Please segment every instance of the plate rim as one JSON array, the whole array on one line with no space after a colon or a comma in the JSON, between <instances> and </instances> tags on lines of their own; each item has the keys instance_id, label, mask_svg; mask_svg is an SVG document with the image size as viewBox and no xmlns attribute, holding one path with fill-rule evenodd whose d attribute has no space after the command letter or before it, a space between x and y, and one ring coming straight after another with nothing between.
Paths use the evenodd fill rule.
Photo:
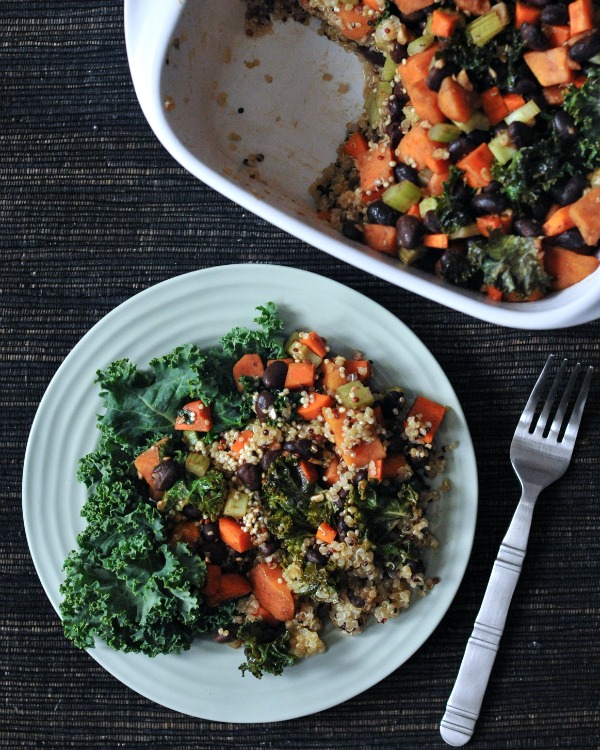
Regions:
<instances>
[{"instance_id":1,"label":"plate rim","mask_svg":"<svg viewBox=\"0 0 600 750\"><path fill-rule=\"evenodd\" d=\"M472 486L470 526L461 541L464 550L456 580L451 591L446 590L442 610L437 612L430 623L427 617L417 644L400 662L372 680L367 679L359 687L340 697L332 697L330 701L307 709L300 705L293 711L282 712L273 718L260 717L259 721L272 722L293 719L330 708L352 698L376 684L400 667L422 646L438 626L452 603L464 578L473 545L477 517L478 491L476 457L469 429L457 395L442 368L426 346L399 318L382 305L354 289L338 282L311 272L289 266L257 263L239 264L234 263L210 267L172 277L140 291L114 308L101 318L84 334L67 355L52 377L41 399L33 421L28 439L23 470L23 514L28 545L38 576L46 594L58 615L60 598L51 588L43 571L41 551L32 545L31 504L28 479L34 465L32 454L44 415L44 406L79 355L90 341L128 310L134 308L155 295L166 295L179 285L230 273L234 269L243 274L271 272L304 283L316 280L370 306L406 335L426 354L437 369L436 378L441 375L444 384L454 399L452 406L462 427L461 444L470 462ZM157 698L125 675L106 664L121 656L132 656L111 650L100 642L95 649L87 650L89 654L114 677L131 689L150 700L176 711L210 720L240 723L256 723L256 718L225 715L203 710L192 711L163 696Z\"/></svg>"}]
</instances>

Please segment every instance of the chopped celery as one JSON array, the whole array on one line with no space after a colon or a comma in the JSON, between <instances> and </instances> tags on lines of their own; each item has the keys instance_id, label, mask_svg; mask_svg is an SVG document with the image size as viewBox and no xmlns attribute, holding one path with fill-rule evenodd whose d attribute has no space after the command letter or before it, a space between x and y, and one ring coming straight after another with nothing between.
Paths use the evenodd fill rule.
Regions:
<instances>
[{"instance_id":1,"label":"chopped celery","mask_svg":"<svg viewBox=\"0 0 600 750\"><path fill-rule=\"evenodd\" d=\"M310 362L317 367L321 364L322 359L304 344L302 342L300 338L300 332L294 331L290 336L285 343L284 348L287 353L291 355L294 359L302 361Z\"/></svg>"},{"instance_id":2,"label":"chopped celery","mask_svg":"<svg viewBox=\"0 0 600 750\"><path fill-rule=\"evenodd\" d=\"M470 39L476 46L483 47L504 29L508 24L495 9L490 11L470 22L466 28L467 34Z\"/></svg>"},{"instance_id":3,"label":"chopped celery","mask_svg":"<svg viewBox=\"0 0 600 750\"><path fill-rule=\"evenodd\" d=\"M422 193L421 189L413 183L407 180L404 180L399 183L391 186L382 194L382 199L385 204L402 213L406 212L420 200Z\"/></svg>"},{"instance_id":4,"label":"chopped celery","mask_svg":"<svg viewBox=\"0 0 600 750\"><path fill-rule=\"evenodd\" d=\"M477 224L475 223L458 229L450 234L449 237L451 240L460 239L464 239L482 234Z\"/></svg>"},{"instance_id":5,"label":"chopped celery","mask_svg":"<svg viewBox=\"0 0 600 750\"><path fill-rule=\"evenodd\" d=\"M500 164L504 164L511 160L517 152L509 137L507 129L497 134L488 144L488 146L492 152L495 158Z\"/></svg>"},{"instance_id":6,"label":"chopped celery","mask_svg":"<svg viewBox=\"0 0 600 750\"><path fill-rule=\"evenodd\" d=\"M206 473L210 465L210 461L209 457L198 453L189 453L186 458L185 463L185 468L188 473L198 477L203 477Z\"/></svg>"},{"instance_id":7,"label":"chopped celery","mask_svg":"<svg viewBox=\"0 0 600 750\"><path fill-rule=\"evenodd\" d=\"M412 265L420 258L425 254L425 248L422 247L414 249L408 249L400 246L398 253L399 260L406 265Z\"/></svg>"},{"instance_id":8,"label":"chopped celery","mask_svg":"<svg viewBox=\"0 0 600 750\"><path fill-rule=\"evenodd\" d=\"M381 77L384 82L391 82L394 78L396 74L398 66L389 55L385 55L385 62L381 72Z\"/></svg>"},{"instance_id":9,"label":"chopped celery","mask_svg":"<svg viewBox=\"0 0 600 750\"><path fill-rule=\"evenodd\" d=\"M376 127L383 119L387 113L386 103L393 90L392 82L387 81L380 81L377 85L376 90L370 93L367 99L367 105L368 121L371 126Z\"/></svg>"},{"instance_id":10,"label":"chopped celery","mask_svg":"<svg viewBox=\"0 0 600 750\"><path fill-rule=\"evenodd\" d=\"M435 41L435 37L431 34L426 33L410 42L407 47L407 55L412 56L424 51L430 47Z\"/></svg>"},{"instance_id":11,"label":"chopped celery","mask_svg":"<svg viewBox=\"0 0 600 750\"><path fill-rule=\"evenodd\" d=\"M241 490L233 489L228 493L222 515L238 519L243 518L247 511L252 497L247 493Z\"/></svg>"},{"instance_id":12,"label":"chopped celery","mask_svg":"<svg viewBox=\"0 0 600 750\"><path fill-rule=\"evenodd\" d=\"M600 53L599 53L590 58L588 62L591 63L595 65L600 65Z\"/></svg>"},{"instance_id":13,"label":"chopped celery","mask_svg":"<svg viewBox=\"0 0 600 750\"><path fill-rule=\"evenodd\" d=\"M422 200L419 204L419 210L422 219L428 211L437 209L438 201L435 197L427 197Z\"/></svg>"},{"instance_id":14,"label":"chopped celery","mask_svg":"<svg viewBox=\"0 0 600 750\"><path fill-rule=\"evenodd\" d=\"M488 130L491 126L489 118L481 111L476 111L470 119L466 122L462 123L453 120L454 125L464 132L468 133L474 130Z\"/></svg>"},{"instance_id":15,"label":"chopped celery","mask_svg":"<svg viewBox=\"0 0 600 750\"><path fill-rule=\"evenodd\" d=\"M430 140L445 143L449 143L456 139L462 132L460 128L455 125L448 123L438 123L429 128L428 135Z\"/></svg>"},{"instance_id":16,"label":"chopped celery","mask_svg":"<svg viewBox=\"0 0 600 750\"><path fill-rule=\"evenodd\" d=\"M504 120L508 126L513 122L517 122L528 123L533 120L539 114L541 110L534 100L530 100L520 107L507 115Z\"/></svg>"},{"instance_id":17,"label":"chopped celery","mask_svg":"<svg viewBox=\"0 0 600 750\"><path fill-rule=\"evenodd\" d=\"M337 388L336 395L341 401L342 405L348 409L355 408L361 408L371 406L374 402L374 397L369 387L365 386L360 380L350 382L346 383Z\"/></svg>"}]
</instances>

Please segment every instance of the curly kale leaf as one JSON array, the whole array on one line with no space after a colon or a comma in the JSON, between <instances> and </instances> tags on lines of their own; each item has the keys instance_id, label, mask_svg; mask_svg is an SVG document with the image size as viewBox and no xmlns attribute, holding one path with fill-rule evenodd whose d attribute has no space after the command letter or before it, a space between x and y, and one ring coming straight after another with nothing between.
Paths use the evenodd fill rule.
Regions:
<instances>
[{"instance_id":1,"label":"curly kale leaf","mask_svg":"<svg viewBox=\"0 0 600 750\"><path fill-rule=\"evenodd\" d=\"M476 240L470 243L468 252L470 257L483 271L484 283L507 293L516 293L526 297L536 290L549 288L550 280L539 258L539 243L538 239L504 235L500 232L494 232L487 242L480 244Z\"/></svg>"},{"instance_id":2,"label":"curly kale leaf","mask_svg":"<svg viewBox=\"0 0 600 750\"><path fill-rule=\"evenodd\" d=\"M368 521L369 536L376 542L382 542L407 518L412 518L419 500L418 491L409 483L404 483L396 493L388 495L379 492L375 503L370 502Z\"/></svg>"},{"instance_id":3,"label":"curly kale leaf","mask_svg":"<svg viewBox=\"0 0 600 750\"><path fill-rule=\"evenodd\" d=\"M295 658L289 649L290 636L288 631L273 628L261 621L257 621L252 623L246 622L238 629L238 637L242 640L246 662L239 667L244 675L248 671L255 677L259 679L266 673L280 676L285 668L291 666L295 663Z\"/></svg>"},{"instance_id":4,"label":"curly kale leaf","mask_svg":"<svg viewBox=\"0 0 600 750\"><path fill-rule=\"evenodd\" d=\"M448 64L453 64L457 70L466 70L471 82L480 90L496 85L503 89L512 86L520 75L519 69L522 65L522 52L525 47L521 36L517 29L509 26L500 34L484 45L480 46L474 44L465 29L458 29L441 49L436 54L437 59L442 59ZM495 76L491 75L490 71L494 71Z\"/></svg>"},{"instance_id":5,"label":"curly kale leaf","mask_svg":"<svg viewBox=\"0 0 600 750\"><path fill-rule=\"evenodd\" d=\"M560 142L555 133L551 131L545 136L541 136L534 145L522 147L512 159L503 165L496 163L492 166L492 177L501 184L503 191L512 203L518 204L522 203L534 206L556 183L572 174L574 166L570 159L564 144Z\"/></svg>"},{"instance_id":6,"label":"curly kale leaf","mask_svg":"<svg viewBox=\"0 0 600 750\"><path fill-rule=\"evenodd\" d=\"M263 306L258 306L259 315L253 321L259 326L259 330L237 327L233 329L220 340L221 347L225 355L236 356L249 352L255 352L269 358L284 357L283 342L279 335L283 330L283 321L279 318L277 308L273 302L268 302Z\"/></svg>"},{"instance_id":7,"label":"curly kale leaf","mask_svg":"<svg viewBox=\"0 0 600 750\"><path fill-rule=\"evenodd\" d=\"M166 542L165 529L159 513L148 505L142 503L128 514L111 516L98 523L88 525L78 538L78 550L70 554L64 565L66 579L60 589L63 596L61 611L65 633L80 648L93 648L96 638L103 639L111 648L154 655L187 649L196 633L203 629L201 613L201 598L197 591L204 581L205 563L182 544L171 547Z\"/></svg>"},{"instance_id":8,"label":"curly kale leaf","mask_svg":"<svg viewBox=\"0 0 600 750\"><path fill-rule=\"evenodd\" d=\"M180 479L169 489L165 493L163 500L167 510L172 509L181 512L186 505L191 505L197 508L213 521L217 519L221 513L226 499L227 487L225 479L221 472L214 470L208 470L204 476L193 479L190 483Z\"/></svg>"},{"instance_id":9,"label":"curly kale leaf","mask_svg":"<svg viewBox=\"0 0 600 750\"><path fill-rule=\"evenodd\" d=\"M304 532L308 534L313 533L321 522L330 520L332 509L327 502L314 499L318 494L316 485L308 482L296 468L294 462L279 458L271 464L264 482L263 489L271 517L269 521L269 528L279 539ZM297 481L293 474L299 475Z\"/></svg>"},{"instance_id":10,"label":"curly kale leaf","mask_svg":"<svg viewBox=\"0 0 600 750\"><path fill-rule=\"evenodd\" d=\"M572 116L579 131L579 136L574 146L576 163L586 170L594 170L600 163L600 68L591 68L586 80L581 89L571 85L565 96L564 105L565 111Z\"/></svg>"},{"instance_id":11,"label":"curly kale leaf","mask_svg":"<svg viewBox=\"0 0 600 750\"><path fill-rule=\"evenodd\" d=\"M470 207L471 203L471 198L474 194L474 190L464 184L462 171L455 166L451 166L448 180L443 183L443 192L439 197L435 211L443 232L451 233L474 222L474 217Z\"/></svg>"}]
</instances>

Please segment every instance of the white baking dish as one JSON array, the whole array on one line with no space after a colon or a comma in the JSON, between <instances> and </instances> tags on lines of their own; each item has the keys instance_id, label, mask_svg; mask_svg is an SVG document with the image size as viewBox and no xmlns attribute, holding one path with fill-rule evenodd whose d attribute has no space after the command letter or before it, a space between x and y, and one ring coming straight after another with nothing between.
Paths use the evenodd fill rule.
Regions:
<instances>
[{"instance_id":1,"label":"white baking dish","mask_svg":"<svg viewBox=\"0 0 600 750\"><path fill-rule=\"evenodd\" d=\"M125 0L125 32L128 56L135 89L145 116L160 141L173 157L196 177L240 205L318 249L400 287L480 319L500 325L526 329L553 329L584 323L600 317L600 275L599 271L575 286L535 302L518 304L490 302L482 295L445 284L427 273L406 267L388 257L345 239L316 216L308 188L332 160L344 135L346 123L359 116L363 99L363 77L359 58L315 32L317 27L306 27L292 21L276 25L273 32L253 39L245 34L243 0Z\"/></svg>"}]
</instances>

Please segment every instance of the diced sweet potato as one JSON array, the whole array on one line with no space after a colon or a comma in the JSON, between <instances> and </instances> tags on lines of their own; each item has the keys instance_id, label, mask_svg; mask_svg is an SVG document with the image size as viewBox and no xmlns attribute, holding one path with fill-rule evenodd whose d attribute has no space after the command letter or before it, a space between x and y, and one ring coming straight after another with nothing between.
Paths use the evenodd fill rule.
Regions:
<instances>
[{"instance_id":1,"label":"diced sweet potato","mask_svg":"<svg viewBox=\"0 0 600 750\"><path fill-rule=\"evenodd\" d=\"M569 214L575 225L579 229L586 244L591 246L596 245L600 238L600 187L595 187L590 190L580 199L570 206Z\"/></svg>"},{"instance_id":2,"label":"diced sweet potato","mask_svg":"<svg viewBox=\"0 0 600 750\"><path fill-rule=\"evenodd\" d=\"M570 250L559 247L550 247L545 250L544 259L544 266L547 273L553 278L552 285L553 290L558 291L569 287L581 281L595 271L600 265L600 261L594 256L580 254Z\"/></svg>"}]
</instances>

